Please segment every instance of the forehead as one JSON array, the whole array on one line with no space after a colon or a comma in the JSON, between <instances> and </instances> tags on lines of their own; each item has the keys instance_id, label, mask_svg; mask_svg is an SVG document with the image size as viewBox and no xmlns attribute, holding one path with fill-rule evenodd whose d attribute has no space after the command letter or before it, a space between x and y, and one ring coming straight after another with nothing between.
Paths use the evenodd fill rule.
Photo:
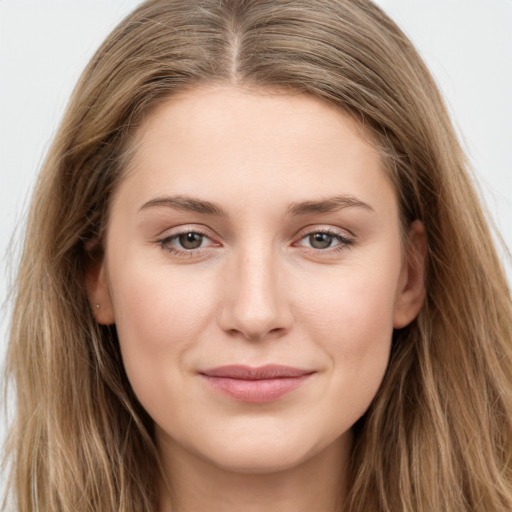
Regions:
<instances>
[{"instance_id":1,"label":"forehead","mask_svg":"<svg viewBox=\"0 0 512 512\"><path fill-rule=\"evenodd\" d=\"M341 141L344 139L356 144L364 143L369 151L376 152L370 133L349 114L334 106L309 94L280 89L253 88L249 89L225 85L210 85L191 88L170 97L155 108L145 117L144 121L135 134L134 140L137 145L151 145L161 135L187 138L189 144L195 142L200 144L212 139L222 145L232 143L232 149L244 142L249 142L256 147L259 142L284 141L292 138L309 140L316 145L330 142L324 137L329 134ZM309 144L304 150L309 149Z\"/></svg>"},{"instance_id":2,"label":"forehead","mask_svg":"<svg viewBox=\"0 0 512 512\"><path fill-rule=\"evenodd\" d=\"M168 99L149 114L136 133L127 175L139 194L152 195L160 187L172 192L195 195L206 190L222 199L222 191L236 191L249 197L260 191L262 200L279 190L293 200L308 199L310 195L330 195L334 187L341 193L354 193L363 188L368 192L378 193L387 178L381 156L360 124L344 112L310 95L268 90L247 91L228 86L211 86L192 89Z\"/></svg>"}]
</instances>

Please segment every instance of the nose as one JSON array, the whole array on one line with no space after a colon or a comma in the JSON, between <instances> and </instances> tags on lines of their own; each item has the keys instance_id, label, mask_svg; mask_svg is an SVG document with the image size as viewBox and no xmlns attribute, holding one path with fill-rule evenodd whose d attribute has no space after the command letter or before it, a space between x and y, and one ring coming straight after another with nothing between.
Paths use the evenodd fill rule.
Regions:
<instances>
[{"instance_id":1,"label":"nose","mask_svg":"<svg viewBox=\"0 0 512 512\"><path fill-rule=\"evenodd\" d=\"M261 250L256 253L235 255L230 264L226 266L222 282L223 288L220 292L222 299L218 317L220 326L223 330L233 336L238 336L251 340L259 340L270 337L278 337L288 332L292 324L293 318L286 288L277 259L270 250Z\"/></svg>"}]
</instances>

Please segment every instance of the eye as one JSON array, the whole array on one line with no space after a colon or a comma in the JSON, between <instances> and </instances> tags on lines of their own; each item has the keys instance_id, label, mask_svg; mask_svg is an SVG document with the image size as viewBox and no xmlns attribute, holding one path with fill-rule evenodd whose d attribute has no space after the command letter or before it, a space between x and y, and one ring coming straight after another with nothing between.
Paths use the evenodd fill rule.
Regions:
<instances>
[{"instance_id":1,"label":"eye","mask_svg":"<svg viewBox=\"0 0 512 512\"><path fill-rule=\"evenodd\" d=\"M319 233L309 234L307 238L311 246L316 249L324 249L329 248L336 239L334 235L326 233L320 232Z\"/></svg>"},{"instance_id":2,"label":"eye","mask_svg":"<svg viewBox=\"0 0 512 512\"><path fill-rule=\"evenodd\" d=\"M195 232L191 232L187 233L181 234L175 237L176 241L185 249L196 249L201 247L205 237L203 234Z\"/></svg>"},{"instance_id":3,"label":"eye","mask_svg":"<svg viewBox=\"0 0 512 512\"><path fill-rule=\"evenodd\" d=\"M200 250L213 243L206 233L193 229L188 230L176 233L157 241L157 242L162 248L171 253L180 256L192 256Z\"/></svg>"},{"instance_id":4,"label":"eye","mask_svg":"<svg viewBox=\"0 0 512 512\"><path fill-rule=\"evenodd\" d=\"M322 251L332 253L346 248L354 243L353 239L349 238L340 232L329 230L316 230L318 231L311 232L302 237L298 245L301 245L318 251Z\"/></svg>"}]
</instances>

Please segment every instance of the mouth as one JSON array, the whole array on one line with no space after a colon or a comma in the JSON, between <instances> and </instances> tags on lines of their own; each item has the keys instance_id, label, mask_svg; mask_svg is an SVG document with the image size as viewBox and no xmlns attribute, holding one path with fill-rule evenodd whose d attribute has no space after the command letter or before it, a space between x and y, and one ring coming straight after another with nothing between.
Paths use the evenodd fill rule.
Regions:
<instances>
[{"instance_id":1,"label":"mouth","mask_svg":"<svg viewBox=\"0 0 512 512\"><path fill-rule=\"evenodd\" d=\"M199 373L214 390L218 391L238 401L257 403L264 403L276 400L290 393L300 387L316 372L309 370L280 365L268 365L260 367L252 367L241 365L230 365L204 370Z\"/></svg>"}]
</instances>

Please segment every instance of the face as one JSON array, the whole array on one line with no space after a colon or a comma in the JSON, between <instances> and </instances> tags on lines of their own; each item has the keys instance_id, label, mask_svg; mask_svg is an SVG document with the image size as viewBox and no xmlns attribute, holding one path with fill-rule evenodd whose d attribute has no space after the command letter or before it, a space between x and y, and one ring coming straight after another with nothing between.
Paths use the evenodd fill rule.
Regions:
<instances>
[{"instance_id":1,"label":"face","mask_svg":"<svg viewBox=\"0 0 512 512\"><path fill-rule=\"evenodd\" d=\"M393 328L407 325L417 313L423 299L421 272L406 255L423 243L421 225L413 225L404 248L395 193L380 158L354 121L341 112L309 96L268 93L249 93L227 87L195 89L168 101L154 112L136 134L136 150L130 166L112 201L104 262L89 273L87 286L99 323L116 323L125 369L136 395L155 423L157 442L163 451L182 450L217 466L247 472L289 468L348 438L353 424L365 413L381 382L388 362Z\"/></svg>"}]
</instances>

